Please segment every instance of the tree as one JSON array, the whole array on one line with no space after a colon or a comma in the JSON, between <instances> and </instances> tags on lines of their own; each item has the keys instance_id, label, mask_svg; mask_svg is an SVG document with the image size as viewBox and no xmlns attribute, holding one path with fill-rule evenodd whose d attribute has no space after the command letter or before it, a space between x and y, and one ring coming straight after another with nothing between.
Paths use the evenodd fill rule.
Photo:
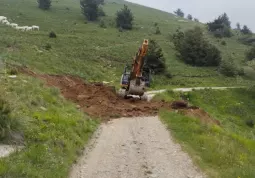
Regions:
<instances>
[{"instance_id":1,"label":"tree","mask_svg":"<svg viewBox=\"0 0 255 178\"><path fill-rule=\"evenodd\" d=\"M96 21L98 18L99 14L98 10L99 12L99 4L97 0L80 0L80 4L83 15L85 16L88 21Z\"/></svg>"},{"instance_id":2,"label":"tree","mask_svg":"<svg viewBox=\"0 0 255 178\"><path fill-rule=\"evenodd\" d=\"M180 17L184 17L185 14L184 13L179 7L176 11L174 11L175 14Z\"/></svg>"},{"instance_id":3,"label":"tree","mask_svg":"<svg viewBox=\"0 0 255 178\"><path fill-rule=\"evenodd\" d=\"M255 59L255 46L253 47L246 52L246 60L250 61Z\"/></svg>"},{"instance_id":4,"label":"tree","mask_svg":"<svg viewBox=\"0 0 255 178\"><path fill-rule=\"evenodd\" d=\"M48 10L51 6L51 0L37 0L39 8L44 10Z\"/></svg>"},{"instance_id":5,"label":"tree","mask_svg":"<svg viewBox=\"0 0 255 178\"><path fill-rule=\"evenodd\" d=\"M193 18L191 14L188 14L187 17L187 19L192 20L193 20Z\"/></svg>"},{"instance_id":6,"label":"tree","mask_svg":"<svg viewBox=\"0 0 255 178\"><path fill-rule=\"evenodd\" d=\"M236 24L237 30L241 30L241 26L239 22Z\"/></svg>"},{"instance_id":7,"label":"tree","mask_svg":"<svg viewBox=\"0 0 255 178\"><path fill-rule=\"evenodd\" d=\"M199 22L199 19L195 18L194 19L195 22Z\"/></svg>"},{"instance_id":8,"label":"tree","mask_svg":"<svg viewBox=\"0 0 255 178\"><path fill-rule=\"evenodd\" d=\"M219 50L216 47L205 40L202 29L199 27L195 27L194 29L188 30L184 32L182 32L179 28L173 36L173 40L175 48L178 51L177 56L186 63L195 66L217 66L220 64L221 60L221 54Z\"/></svg>"},{"instance_id":9,"label":"tree","mask_svg":"<svg viewBox=\"0 0 255 178\"><path fill-rule=\"evenodd\" d=\"M97 1L97 5L98 4L104 5L104 0L96 0Z\"/></svg>"},{"instance_id":10,"label":"tree","mask_svg":"<svg viewBox=\"0 0 255 178\"><path fill-rule=\"evenodd\" d=\"M117 11L116 16L116 24L118 28L120 28L130 30L133 28L133 22L134 18L132 13L130 9L129 9L127 5L124 5L124 8L119 11Z\"/></svg>"},{"instance_id":11,"label":"tree","mask_svg":"<svg viewBox=\"0 0 255 178\"><path fill-rule=\"evenodd\" d=\"M252 34L252 31L248 28L247 24L246 26L245 24L241 30L242 33L245 34Z\"/></svg>"},{"instance_id":12,"label":"tree","mask_svg":"<svg viewBox=\"0 0 255 178\"><path fill-rule=\"evenodd\" d=\"M155 40L149 40L149 42L148 53L147 53L145 62L144 66L145 68L149 68L153 73L157 74L161 74L165 72L166 68L165 62L165 58L164 58L162 49L159 45Z\"/></svg>"},{"instance_id":13,"label":"tree","mask_svg":"<svg viewBox=\"0 0 255 178\"><path fill-rule=\"evenodd\" d=\"M214 34L216 38L217 37L230 37L232 36L231 29L231 21L230 23L229 18L226 13L225 13L221 15L216 19L212 22L207 23L208 27L208 30Z\"/></svg>"},{"instance_id":14,"label":"tree","mask_svg":"<svg viewBox=\"0 0 255 178\"><path fill-rule=\"evenodd\" d=\"M223 15L219 16L218 21L226 26L226 27L231 28L231 23L227 14L225 12Z\"/></svg>"}]
</instances>

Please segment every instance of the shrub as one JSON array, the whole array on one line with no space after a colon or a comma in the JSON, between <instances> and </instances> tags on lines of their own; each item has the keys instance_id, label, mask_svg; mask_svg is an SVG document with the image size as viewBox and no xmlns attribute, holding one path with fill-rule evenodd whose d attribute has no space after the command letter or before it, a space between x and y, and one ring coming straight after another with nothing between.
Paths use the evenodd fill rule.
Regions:
<instances>
[{"instance_id":1,"label":"shrub","mask_svg":"<svg viewBox=\"0 0 255 178\"><path fill-rule=\"evenodd\" d=\"M246 45L248 45L255 46L255 38L253 36L249 35L245 35L245 36L238 39L239 41L240 42Z\"/></svg>"},{"instance_id":2,"label":"shrub","mask_svg":"<svg viewBox=\"0 0 255 178\"><path fill-rule=\"evenodd\" d=\"M120 26L118 30L120 31L118 32L123 32L123 28L121 27Z\"/></svg>"},{"instance_id":3,"label":"shrub","mask_svg":"<svg viewBox=\"0 0 255 178\"><path fill-rule=\"evenodd\" d=\"M164 74L166 78L171 79L173 76L170 72L166 71Z\"/></svg>"},{"instance_id":4,"label":"shrub","mask_svg":"<svg viewBox=\"0 0 255 178\"><path fill-rule=\"evenodd\" d=\"M38 6L40 9L47 10L51 7L51 0L37 0L38 4Z\"/></svg>"},{"instance_id":5,"label":"shrub","mask_svg":"<svg viewBox=\"0 0 255 178\"><path fill-rule=\"evenodd\" d=\"M10 106L6 101L1 98L0 99L0 140L2 140L6 138L11 135L12 131L18 130L19 124L18 120L13 118L11 115L11 111Z\"/></svg>"},{"instance_id":6,"label":"shrub","mask_svg":"<svg viewBox=\"0 0 255 178\"><path fill-rule=\"evenodd\" d=\"M240 71L238 70L240 70L236 64L234 62L232 58L227 59L229 60L222 60L221 65L220 63L219 69L220 73L224 75L229 77L233 77L237 76Z\"/></svg>"},{"instance_id":7,"label":"shrub","mask_svg":"<svg viewBox=\"0 0 255 178\"><path fill-rule=\"evenodd\" d=\"M158 74L162 74L164 73L166 68L165 61L162 49L159 45L155 40L149 40L149 43L148 52L146 56L145 64L144 66L150 69L153 73Z\"/></svg>"},{"instance_id":8,"label":"shrub","mask_svg":"<svg viewBox=\"0 0 255 178\"><path fill-rule=\"evenodd\" d=\"M106 24L105 24L104 20L100 20L99 25L101 28L106 28Z\"/></svg>"},{"instance_id":9,"label":"shrub","mask_svg":"<svg viewBox=\"0 0 255 178\"><path fill-rule=\"evenodd\" d=\"M226 44L226 41L223 40L221 43L221 45L226 46L227 42Z\"/></svg>"},{"instance_id":10,"label":"shrub","mask_svg":"<svg viewBox=\"0 0 255 178\"><path fill-rule=\"evenodd\" d=\"M156 34L161 34L161 32L159 28L160 27L157 27L155 33Z\"/></svg>"},{"instance_id":11,"label":"shrub","mask_svg":"<svg viewBox=\"0 0 255 178\"><path fill-rule=\"evenodd\" d=\"M51 31L49 34L49 37L52 38L56 38L57 36L55 32Z\"/></svg>"},{"instance_id":12,"label":"shrub","mask_svg":"<svg viewBox=\"0 0 255 178\"><path fill-rule=\"evenodd\" d=\"M118 28L122 27L120 28L130 30L133 28L133 22L134 18L132 13L130 9L129 10L128 6L124 5L124 8L119 11L117 11L116 18L116 24Z\"/></svg>"},{"instance_id":13,"label":"shrub","mask_svg":"<svg viewBox=\"0 0 255 178\"><path fill-rule=\"evenodd\" d=\"M252 120L247 120L246 123L246 125L252 128L254 127L254 121Z\"/></svg>"},{"instance_id":14,"label":"shrub","mask_svg":"<svg viewBox=\"0 0 255 178\"><path fill-rule=\"evenodd\" d=\"M246 60L250 61L255 59L255 47L253 47L247 51L246 54Z\"/></svg>"},{"instance_id":15,"label":"shrub","mask_svg":"<svg viewBox=\"0 0 255 178\"><path fill-rule=\"evenodd\" d=\"M175 48L176 49L178 53L177 54L180 59L186 63L195 66L217 66L220 64L221 60L221 54L219 50L213 45L211 44L204 38L203 33L201 28L197 27L193 28L195 29L187 30L186 32L182 32L179 28L173 36L173 41Z\"/></svg>"},{"instance_id":16,"label":"shrub","mask_svg":"<svg viewBox=\"0 0 255 178\"><path fill-rule=\"evenodd\" d=\"M51 45L52 44L47 43L44 47L45 50L50 50L52 48Z\"/></svg>"},{"instance_id":17,"label":"shrub","mask_svg":"<svg viewBox=\"0 0 255 178\"><path fill-rule=\"evenodd\" d=\"M10 67L7 73L10 75L17 75L18 73L18 72L17 68L13 67Z\"/></svg>"},{"instance_id":18,"label":"shrub","mask_svg":"<svg viewBox=\"0 0 255 178\"><path fill-rule=\"evenodd\" d=\"M98 10L98 16L101 17L106 16L105 12L104 12L102 7L99 7Z\"/></svg>"},{"instance_id":19,"label":"shrub","mask_svg":"<svg viewBox=\"0 0 255 178\"><path fill-rule=\"evenodd\" d=\"M255 85L250 86L248 89L249 94L250 93L253 98L255 98Z\"/></svg>"}]
</instances>

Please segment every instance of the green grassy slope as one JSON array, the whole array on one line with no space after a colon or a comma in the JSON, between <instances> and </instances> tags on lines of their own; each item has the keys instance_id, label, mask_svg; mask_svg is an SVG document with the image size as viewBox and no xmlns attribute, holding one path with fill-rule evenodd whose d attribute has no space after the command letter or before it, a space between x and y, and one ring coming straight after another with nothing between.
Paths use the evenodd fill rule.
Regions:
<instances>
[{"instance_id":1,"label":"green grassy slope","mask_svg":"<svg viewBox=\"0 0 255 178\"><path fill-rule=\"evenodd\" d=\"M152 38L157 40L163 49L167 61L168 69L175 77L171 80L167 80L163 77L155 77L155 85L162 87L166 85L177 86L189 86L246 85L249 81L238 80L234 78L227 79L217 73L214 68L201 68L191 67L184 64L176 59L174 50L169 35L173 33L179 27L186 29L196 26L196 25L203 26L202 24L190 21L186 22L178 22L182 18L177 18L173 15L168 13L134 4L122 1L107 1L104 8L107 15L104 19L108 27L106 29L100 28L97 23L84 23L84 18L81 13L78 0L66 0L54 2L50 11L43 11L37 8L37 1L29 0L18 1L16 0L2 0L0 3L0 14L6 16L20 25L40 25L40 31L23 33L2 25L0 25L0 34L5 34L0 36L0 50L1 54L7 55L7 61L27 65L31 68L46 73L67 73L80 76L88 80L104 80L118 82L122 71L126 63L130 63L133 56L144 38ZM116 11L123 7L124 2L130 7L135 17L135 27L132 31L120 33L113 25ZM223 53L223 58L232 53L234 58L238 63L243 64L244 54L247 46L237 43L235 38L225 39L228 46L222 46L217 40L206 34L210 41L218 46ZM162 35L154 35L155 27L153 26L156 21L159 25ZM52 39L48 38L48 33L53 30L58 35L57 39ZM46 44L51 44L52 48L49 52L43 48Z\"/></svg>"},{"instance_id":2,"label":"green grassy slope","mask_svg":"<svg viewBox=\"0 0 255 178\"><path fill-rule=\"evenodd\" d=\"M251 178L255 177L255 156L255 130L246 125L246 120L254 120L255 108L254 95L244 89L232 89L234 90L222 91L217 91L209 90L193 92L187 95L191 103L204 109L213 117L217 119L221 122L221 126L206 125L202 123L197 119L187 117L175 113L171 113L163 111L161 113L161 118L167 125L171 132L178 142L180 142L185 150L188 151L195 161L210 177L230 177ZM170 98L176 97L170 91L167 96Z\"/></svg>"},{"instance_id":3,"label":"green grassy slope","mask_svg":"<svg viewBox=\"0 0 255 178\"><path fill-rule=\"evenodd\" d=\"M44 87L43 83L33 78L22 76L18 76L18 78L4 80L0 77L0 91L5 100L10 104L12 117L20 123L18 129L24 136L25 143L25 148L21 151L17 153L13 153L10 157L0 159L0 177L16 178L31 177L63 178L67 176L71 166L78 156L82 153L82 149L96 128L97 124L96 120L92 120L81 111L78 111L73 103L67 102L60 94L57 89Z\"/></svg>"}]
</instances>

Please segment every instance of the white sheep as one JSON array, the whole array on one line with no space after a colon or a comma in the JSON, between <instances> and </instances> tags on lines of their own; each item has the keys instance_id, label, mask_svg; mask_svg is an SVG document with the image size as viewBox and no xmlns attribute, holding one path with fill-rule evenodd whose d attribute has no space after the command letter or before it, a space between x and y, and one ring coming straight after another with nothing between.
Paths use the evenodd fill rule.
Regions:
<instances>
[{"instance_id":1,"label":"white sheep","mask_svg":"<svg viewBox=\"0 0 255 178\"><path fill-rule=\"evenodd\" d=\"M18 26L14 28L18 29L16 30L26 31L27 26L23 26L23 27Z\"/></svg>"},{"instance_id":2,"label":"white sheep","mask_svg":"<svg viewBox=\"0 0 255 178\"><path fill-rule=\"evenodd\" d=\"M0 16L0 22L4 20L6 20L8 19L4 16Z\"/></svg>"},{"instance_id":3,"label":"white sheep","mask_svg":"<svg viewBox=\"0 0 255 178\"><path fill-rule=\"evenodd\" d=\"M12 23L9 25L14 28L18 26L18 24Z\"/></svg>"},{"instance_id":4,"label":"white sheep","mask_svg":"<svg viewBox=\"0 0 255 178\"><path fill-rule=\"evenodd\" d=\"M9 21L5 19L1 21L4 25L5 24L9 23Z\"/></svg>"},{"instance_id":5,"label":"white sheep","mask_svg":"<svg viewBox=\"0 0 255 178\"><path fill-rule=\"evenodd\" d=\"M33 25L32 28L34 30L38 30L39 32L39 26Z\"/></svg>"},{"instance_id":6,"label":"white sheep","mask_svg":"<svg viewBox=\"0 0 255 178\"><path fill-rule=\"evenodd\" d=\"M19 30L23 30L23 27L16 26L15 29Z\"/></svg>"},{"instance_id":7,"label":"white sheep","mask_svg":"<svg viewBox=\"0 0 255 178\"><path fill-rule=\"evenodd\" d=\"M9 26L10 26L11 23L10 22L6 22L6 25Z\"/></svg>"},{"instance_id":8,"label":"white sheep","mask_svg":"<svg viewBox=\"0 0 255 178\"><path fill-rule=\"evenodd\" d=\"M28 27L27 26L26 31L32 31L34 29L32 27Z\"/></svg>"}]
</instances>

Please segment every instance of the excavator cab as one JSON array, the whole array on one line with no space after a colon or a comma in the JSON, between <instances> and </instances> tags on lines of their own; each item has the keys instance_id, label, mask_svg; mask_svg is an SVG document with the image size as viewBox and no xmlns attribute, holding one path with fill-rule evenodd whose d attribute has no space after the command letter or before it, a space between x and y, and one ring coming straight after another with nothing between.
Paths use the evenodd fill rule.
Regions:
<instances>
[{"instance_id":1,"label":"excavator cab","mask_svg":"<svg viewBox=\"0 0 255 178\"><path fill-rule=\"evenodd\" d=\"M128 87L129 83L130 72L128 70L128 66L126 65L124 69L124 71L121 77L121 81L120 84L122 89L124 89ZM146 87L150 87L151 79L151 70L148 68L144 67L142 74L142 80L145 81L145 85Z\"/></svg>"},{"instance_id":2,"label":"excavator cab","mask_svg":"<svg viewBox=\"0 0 255 178\"><path fill-rule=\"evenodd\" d=\"M122 89L123 89L127 88L129 84L130 72L128 70L128 65L126 65L124 69L124 71L121 78L121 83L120 84Z\"/></svg>"}]
</instances>

